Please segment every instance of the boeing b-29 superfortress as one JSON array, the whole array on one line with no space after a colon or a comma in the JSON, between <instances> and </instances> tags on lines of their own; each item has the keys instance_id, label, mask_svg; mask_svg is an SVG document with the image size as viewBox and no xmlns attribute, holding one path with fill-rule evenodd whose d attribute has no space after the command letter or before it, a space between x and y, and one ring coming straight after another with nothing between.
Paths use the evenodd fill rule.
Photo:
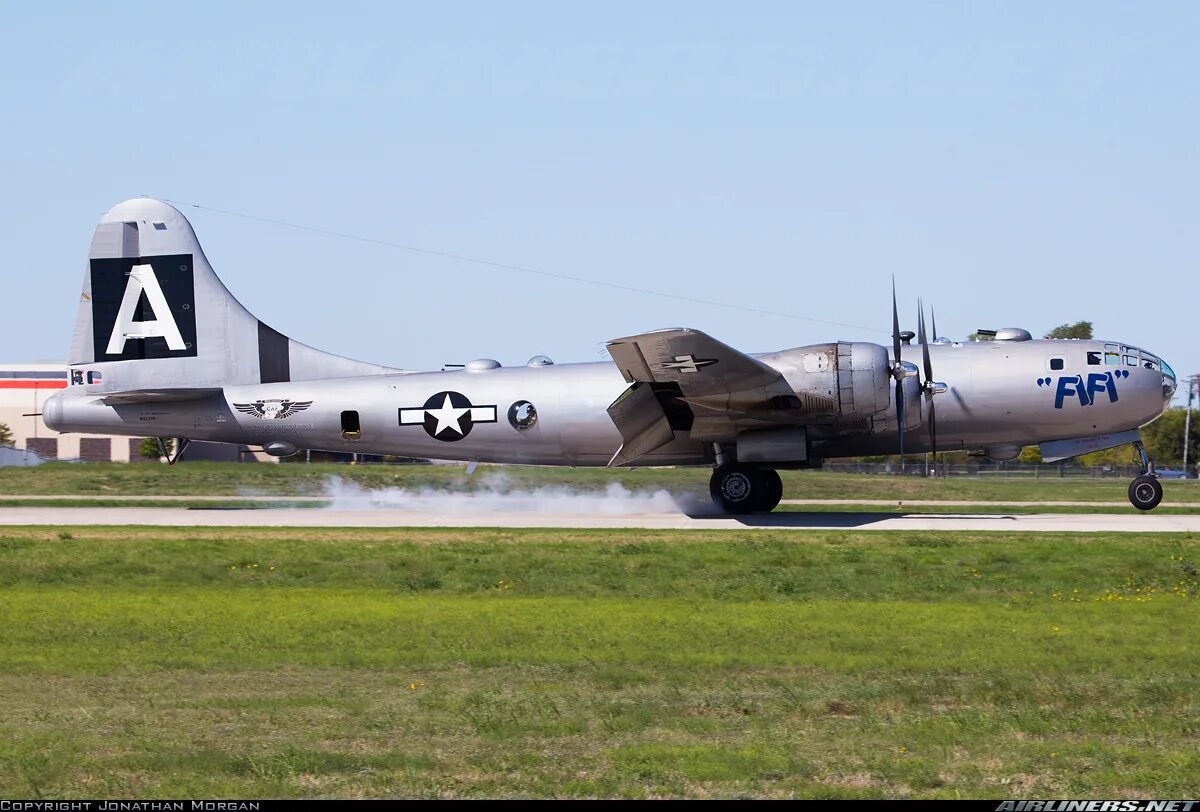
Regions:
<instances>
[{"instance_id":1,"label":"boeing b-29 superfortress","mask_svg":"<svg viewBox=\"0 0 1200 812\"><path fill-rule=\"evenodd\" d=\"M782 497L779 469L818 467L825 457L978 449L997 461L1015 458L1023 446L1038 444L1047 462L1133 442L1144 468L1128 489L1133 506L1149 511L1160 502L1163 492L1141 445L1139 428L1162 414L1175 391L1176 375L1160 357L1123 342L1033 339L1025 329L1002 328L991 341L962 343L927 335L923 311L917 319L918 333L901 332L893 289L892 343L833 342L747 355L698 330L676 328L617 338L607 343L612 362L554 364L540 355L521 368L481 359L451 371L416 372L379 366L324 353L276 332L245 309L214 274L186 217L166 202L144 198L123 202L104 214L93 236L70 355L70 386L44 405L44 420L53 430L180 438L179 454L191 439L249 445L283 457L301 448L487 462L572 466L712 465L711 494L727 513L771 511Z\"/></svg>"}]
</instances>

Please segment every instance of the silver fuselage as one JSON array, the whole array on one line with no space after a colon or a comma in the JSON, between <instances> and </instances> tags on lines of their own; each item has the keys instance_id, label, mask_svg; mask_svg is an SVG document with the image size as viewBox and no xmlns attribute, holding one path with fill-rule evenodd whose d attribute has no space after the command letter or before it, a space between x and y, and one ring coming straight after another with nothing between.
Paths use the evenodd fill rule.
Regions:
<instances>
[{"instance_id":1,"label":"silver fuselage","mask_svg":"<svg viewBox=\"0 0 1200 812\"><path fill-rule=\"evenodd\" d=\"M45 422L57 431L176 437L259 446L277 442L308 449L485 462L580 466L606 466L623 441L605 409L630 385L611 362L408 373L227 387L194 400L114 405L97 396L71 389L48 400L44 410ZM930 353L936 379L947 383L948 391L935 396L938 450L982 449L1108 434L1138 428L1161 415L1173 389L1173 373L1155 357L1132 348L1099 341L1034 341L931 344ZM899 452L899 437L893 424L871 432L815 439L810 454L819 458ZM439 438L419 422L420 413L439 393L454 392L468 400L480 417L461 438L444 431ZM639 465L704 464L713 460L713 443L693 440L685 431L673 442L640 461ZM514 405L523 402L534 405L537 423L520 430L508 416ZM905 432L904 452L921 452L929 448L929 435L923 427ZM902 360L921 365L920 346L905 346ZM308 403L302 410L280 418L279 403ZM347 432L343 412L357 412L358 434ZM757 357L771 365L772 354ZM418 417L405 423L404 413Z\"/></svg>"}]
</instances>

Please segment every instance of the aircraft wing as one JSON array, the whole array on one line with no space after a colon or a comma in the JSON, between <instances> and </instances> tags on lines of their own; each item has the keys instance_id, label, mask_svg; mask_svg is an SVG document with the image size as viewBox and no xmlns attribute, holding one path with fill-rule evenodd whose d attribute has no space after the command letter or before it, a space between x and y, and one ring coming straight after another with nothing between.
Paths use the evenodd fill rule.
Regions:
<instances>
[{"instance_id":1,"label":"aircraft wing","mask_svg":"<svg viewBox=\"0 0 1200 812\"><path fill-rule=\"evenodd\" d=\"M675 382L686 392L737 391L782 381L780 374L772 368L699 331L683 328L675 328L615 339L607 343L608 350L628 382L659 383Z\"/></svg>"},{"instance_id":2,"label":"aircraft wing","mask_svg":"<svg viewBox=\"0 0 1200 812\"><path fill-rule=\"evenodd\" d=\"M802 402L777 370L699 331L683 328L674 328L615 339L607 343L607 349L631 387L607 409L625 442L609 465L626 465L673 440L675 430L689 430L692 439L732 439L741 430L792 424L808 408L820 408L823 404Z\"/></svg>"}]
</instances>

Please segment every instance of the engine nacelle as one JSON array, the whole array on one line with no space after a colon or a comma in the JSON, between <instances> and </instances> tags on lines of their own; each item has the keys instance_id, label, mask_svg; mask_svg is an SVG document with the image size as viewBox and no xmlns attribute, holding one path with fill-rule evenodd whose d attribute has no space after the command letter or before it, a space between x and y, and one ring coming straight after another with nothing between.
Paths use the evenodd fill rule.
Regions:
<instances>
[{"instance_id":1,"label":"engine nacelle","mask_svg":"<svg viewBox=\"0 0 1200 812\"><path fill-rule=\"evenodd\" d=\"M877 417L886 415L890 408L892 380L887 349L879 345L866 342L837 342L796 348L765 356L760 359L779 369L799 400L802 410L814 416L814 424L832 423L845 430L877 431L881 429Z\"/></svg>"}]
</instances>

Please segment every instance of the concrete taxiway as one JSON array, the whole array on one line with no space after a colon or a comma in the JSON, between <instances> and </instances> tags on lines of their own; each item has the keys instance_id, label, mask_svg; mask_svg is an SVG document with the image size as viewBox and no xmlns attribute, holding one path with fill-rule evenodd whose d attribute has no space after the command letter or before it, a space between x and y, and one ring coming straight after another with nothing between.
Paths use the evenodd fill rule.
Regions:
<instances>
[{"instance_id":1,"label":"concrete taxiway","mask_svg":"<svg viewBox=\"0 0 1200 812\"><path fill-rule=\"evenodd\" d=\"M873 512L786 512L738 517L690 515L672 512L623 514L511 512L426 513L394 509L200 509L172 507L0 507L0 526L55 525L253 527L447 527L661 529L741 530L750 529L1055 532L1200 532L1200 514L1017 514L912 514Z\"/></svg>"},{"instance_id":2,"label":"concrete taxiway","mask_svg":"<svg viewBox=\"0 0 1200 812\"><path fill-rule=\"evenodd\" d=\"M212 502L233 504L240 503L264 503L305 505L335 502L373 504L380 502L380 496L366 492L358 495L249 495L241 494L219 495L144 495L50 494L0 494L0 504L7 502L115 502L158 503L162 504ZM798 506L896 507L901 510L906 506L946 507L987 506L1000 510L1011 507L1131 507L1127 500L1101 501L1028 501L893 499L783 499L780 504ZM1172 503L1177 507L1193 507L1200 511L1200 502Z\"/></svg>"}]
</instances>

